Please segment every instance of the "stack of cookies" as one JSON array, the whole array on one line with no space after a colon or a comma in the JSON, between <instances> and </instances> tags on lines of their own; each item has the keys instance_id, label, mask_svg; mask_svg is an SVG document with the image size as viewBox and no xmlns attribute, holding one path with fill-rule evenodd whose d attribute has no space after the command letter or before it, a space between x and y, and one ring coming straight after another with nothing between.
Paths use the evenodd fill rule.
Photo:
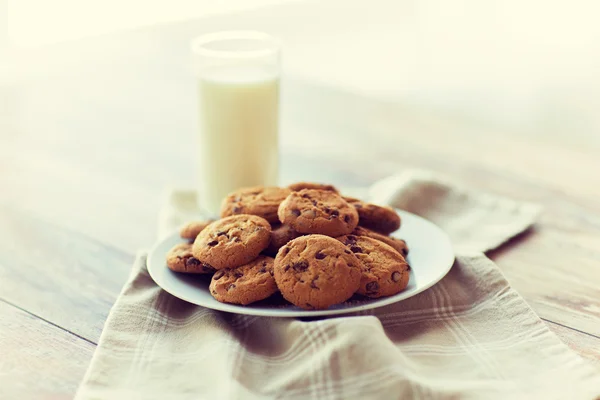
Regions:
<instances>
[{"instance_id":1,"label":"stack of cookies","mask_svg":"<svg viewBox=\"0 0 600 400\"><path fill-rule=\"evenodd\" d=\"M286 187L257 187L241 189L227 196L223 201L220 220L191 222L181 229L180 235L189 242L177 245L167 254L167 267L176 272L198 274L212 274L210 291L214 298L222 302L245 305L265 299L279 291L288 302L305 309L323 309L344 302L356 294L372 298L394 295L405 289L408 284L410 267L405 259L408 249L405 242L388 235L400 227L401 219L393 209L363 202L357 199L343 196L331 185L301 182Z\"/></svg>"}]
</instances>

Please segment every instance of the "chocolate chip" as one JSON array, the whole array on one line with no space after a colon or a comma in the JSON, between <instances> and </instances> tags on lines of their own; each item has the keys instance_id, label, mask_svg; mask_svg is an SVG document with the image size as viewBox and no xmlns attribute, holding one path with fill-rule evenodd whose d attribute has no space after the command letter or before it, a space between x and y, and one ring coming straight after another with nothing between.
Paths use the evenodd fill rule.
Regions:
<instances>
[{"instance_id":1,"label":"chocolate chip","mask_svg":"<svg viewBox=\"0 0 600 400\"><path fill-rule=\"evenodd\" d=\"M316 283L317 278L316 278L312 280L311 283L311 288L317 289L321 289L316 285L315 281Z\"/></svg>"},{"instance_id":2,"label":"chocolate chip","mask_svg":"<svg viewBox=\"0 0 600 400\"><path fill-rule=\"evenodd\" d=\"M215 272L215 268L207 264L203 264L202 268L204 273L213 273Z\"/></svg>"},{"instance_id":3,"label":"chocolate chip","mask_svg":"<svg viewBox=\"0 0 600 400\"><path fill-rule=\"evenodd\" d=\"M357 239L356 236L352 235L347 235L346 238L346 243L344 244L352 244L356 243Z\"/></svg>"},{"instance_id":4,"label":"chocolate chip","mask_svg":"<svg viewBox=\"0 0 600 400\"><path fill-rule=\"evenodd\" d=\"M213 276L213 280L218 280L222 277L224 276L225 272L222 270L220 270L216 272Z\"/></svg>"},{"instance_id":5,"label":"chocolate chip","mask_svg":"<svg viewBox=\"0 0 600 400\"><path fill-rule=\"evenodd\" d=\"M377 282L373 281L374 282L369 282L366 286L366 290L368 293L371 292L375 292L379 289L379 285Z\"/></svg>"},{"instance_id":6,"label":"chocolate chip","mask_svg":"<svg viewBox=\"0 0 600 400\"><path fill-rule=\"evenodd\" d=\"M300 196L303 198L309 199L310 197L310 195L306 193L304 193Z\"/></svg>"},{"instance_id":7,"label":"chocolate chip","mask_svg":"<svg viewBox=\"0 0 600 400\"><path fill-rule=\"evenodd\" d=\"M284 272L286 272L290 269L291 265L289 264L284 267Z\"/></svg>"},{"instance_id":8,"label":"chocolate chip","mask_svg":"<svg viewBox=\"0 0 600 400\"><path fill-rule=\"evenodd\" d=\"M351 219L352 218L348 215L345 215L343 219L344 219L344 222L349 223Z\"/></svg>"},{"instance_id":9,"label":"chocolate chip","mask_svg":"<svg viewBox=\"0 0 600 400\"><path fill-rule=\"evenodd\" d=\"M266 273L267 271L266 267L263 266L259 271L261 273Z\"/></svg>"},{"instance_id":10,"label":"chocolate chip","mask_svg":"<svg viewBox=\"0 0 600 400\"><path fill-rule=\"evenodd\" d=\"M214 296L215 295L217 294L216 290L213 289L211 292Z\"/></svg>"},{"instance_id":11,"label":"chocolate chip","mask_svg":"<svg viewBox=\"0 0 600 400\"><path fill-rule=\"evenodd\" d=\"M350 250L346 249L343 251L348 254L352 254Z\"/></svg>"},{"instance_id":12,"label":"chocolate chip","mask_svg":"<svg viewBox=\"0 0 600 400\"><path fill-rule=\"evenodd\" d=\"M316 202L318 201L312 200L311 199L311 203L315 206L317 206L318 203Z\"/></svg>"},{"instance_id":13,"label":"chocolate chip","mask_svg":"<svg viewBox=\"0 0 600 400\"><path fill-rule=\"evenodd\" d=\"M306 270L307 270L309 265L307 261L303 260L292 264L292 268L297 272L302 272Z\"/></svg>"},{"instance_id":14,"label":"chocolate chip","mask_svg":"<svg viewBox=\"0 0 600 400\"><path fill-rule=\"evenodd\" d=\"M362 204L358 203L353 203L354 207L357 209L358 209L362 208Z\"/></svg>"},{"instance_id":15,"label":"chocolate chip","mask_svg":"<svg viewBox=\"0 0 600 400\"><path fill-rule=\"evenodd\" d=\"M283 247L281 251L282 256L286 256L289 253L290 249L290 248L286 246L287 247Z\"/></svg>"},{"instance_id":16,"label":"chocolate chip","mask_svg":"<svg viewBox=\"0 0 600 400\"><path fill-rule=\"evenodd\" d=\"M231 237L229 241L232 242L241 242L241 239L237 236L233 236L235 237Z\"/></svg>"},{"instance_id":17,"label":"chocolate chip","mask_svg":"<svg viewBox=\"0 0 600 400\"><path fill-rule=\"evenodd\" d=\"M241 207L235 206L232 208L232 212L235 214L240 213L242 211Z\"/></svg>"},{"instance_id":18,"label":"chocolate chip","mask_svg":"<svg viewBox=\"0 0 600 400\"><path fill-rule=\"evenodd\" d=\"M362 253L362 249L361 247L356 245L352 245L350 248L350 250L354 253Z\"/></svg>"},{"instance_id":19,"label":"chocolate chip","mask_svg":"<svg viewBox=\"0 0 600 400\"><path fill-rule=\"evenodd\" d=\"M407 271L410 271L412 268L408 263L407 266Z\"/></svg>"},{"instance_id":20,"label":"chocolate chip","mask_svg":"<svg viewBox=\"0 0 600 400\"><path fill-rule=\"evenodd\" d=\"M230 284L226 287L227 292L228 291L236 288L236 285L232 283Z\"/></svg>"},{"instance_id":21,"label":"chocolate chip","mask_svg":"<svg viewBox=\"0 0 600 400\"><path fill-rule=\"evenodd\" d=\"M392 278L393 282L398 282L401 278L401 273L397 271L395 271L394 273L393 271Z\"/></svg>"},{"instance_id":22,"label":"chocolate chip","mask_svg":"<svg viewBox=\"0 0 600 400\"><path fill-rule=\"evenodd\" d=\"M185 265L188 267L196 267L200 265L201 263L199 260L193 257L191 257L186 260Z\"/></svg>"},{"instance_id":23,"label":"chocolate chip","mask_svg":"<svg viewBox=\"0 0 600 400\"><path fill-rule=\"evenodd\" d=\"M227 232L223 231L219 232L218 231L217 237L220 236L227 235Z\"/></svg>"},{"instance_id":24,"label":"chocolate chip","mask_svg":"<svg viewBox=\"0 0 600 400\"><path fill-rule=\"evenodd\" d=\"M326 256L327 255L321 252L322 251L317 251L315 254L315 258L319 260L324 259Z\"/></svg>"},{"instance_id":25,"label":"chocolate chip","mask_svg":"<svg viewBox=\"0 0 600 400\"><path fill-rule=\"evenodd\" d=\"M402 252L403 256L407 256L408 254L408 249L406 248L402 248Z\"/></svg>"},{"instance_id":26,"label":"chocolate chip","mask_svg":"<svg viewBox=\"0 0 600 400\"><path fill-rule=\"evenodd\" d=\"M216 246L219 242L216 240L214 240L210 242L209 241L208 246L212 247Z\"/></svg>"},{"instance_id":27,"label":"chocolate chip","mask_svg":"<svg viewBox=\"0 0 600 400\"><path fill-rule=\"evenodd\" d=\"M332 218L336 218L339 217L339 211L337 210L332 210L331 213L330 212Z\"/></svg>"},{"instance_id":28,"label":"chocolate chip","mask_svg":"<svg viewBox=\"0 0 600 400\"><path fill-rule=\"evenodd\" d=\"M300 216L301 213L299 209L292 209L291 211L291 215L292 214L295 216Z\"/></svg>"},{"instance_id":29,"label":"chocolate chip","mask_svg":"<svg viewBox=\"0 0 600 400\"><path fill-rule=\"evenodd\" d=\"M243 277L244 273L243 275L243 272L239 271L234 271L234 276L235 278L239 278Z\"/></svg>"}]
</instances>

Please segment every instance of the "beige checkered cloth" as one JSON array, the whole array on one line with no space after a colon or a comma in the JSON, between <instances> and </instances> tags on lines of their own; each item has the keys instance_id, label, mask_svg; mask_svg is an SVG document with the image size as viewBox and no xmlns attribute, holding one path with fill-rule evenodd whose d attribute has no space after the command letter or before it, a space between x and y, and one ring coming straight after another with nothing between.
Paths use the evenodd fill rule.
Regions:
<instances>
[{"instance_id":1,"label":"beige checkered cloth","mask_svg":"<svg viewBox=\"0 0 600 400\"><path fill-rule=\"evenodd\" d=\"M90 367L77 394L78 399L408 399L456 399L593 399L600 395L599 373L573 352L554 335L510 286L496 265L480 253L498 245L527 228L538 214L535 206L466 190L421 172L410 172L378 183L370 191L373 198L426 217L445 229L452 239L459 255L453 269L438 285L410 299L375 310L347 316L314 320L254 317L224 313L192 305L173 297L156 286L146 271L145 254L139 254L130 277L109 316ZM173 192L161 216L161 236L195 214L193 192Z\"/></svg>"}]
</instances>

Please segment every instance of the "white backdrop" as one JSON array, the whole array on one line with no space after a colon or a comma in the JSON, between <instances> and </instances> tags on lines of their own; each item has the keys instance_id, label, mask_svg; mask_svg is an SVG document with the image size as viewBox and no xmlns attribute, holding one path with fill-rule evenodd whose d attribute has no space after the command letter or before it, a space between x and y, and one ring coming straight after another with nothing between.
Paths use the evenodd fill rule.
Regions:
<instances>
[{"instance_id":1,"label":"white backdrop","mask_svg":"<svg viewBox=\"0 0 600 400\"><path fill-rule=\"evenodd\" d=\"M373 97L505 125L511 129L536 130L540 135L557 130L571 129L574 135L600 135L600 26L597 22L600 11L600 2L593 0L334 0L306 1L256 0L199 1L175 0L167 2L132 0L81 1L75 0L9 0L9 25L13 39L21 46L33 46L45 41L73 39L88 35L170 21L206 17L198 22L199 32L218 20L213 26L250 27L263 29L281 36L285 43L285 68L288 75L318 81ZM234 10L260 7L259 11L236 12L228 25L226 14Z\"/></svg>"}]
</instances>

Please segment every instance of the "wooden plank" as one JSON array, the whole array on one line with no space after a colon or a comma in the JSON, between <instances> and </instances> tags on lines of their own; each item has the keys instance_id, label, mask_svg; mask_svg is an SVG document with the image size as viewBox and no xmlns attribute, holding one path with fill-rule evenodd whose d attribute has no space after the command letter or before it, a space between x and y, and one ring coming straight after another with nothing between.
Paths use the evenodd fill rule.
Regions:
<instances>
[{"instance_id":1,"label":"wooden plank","mask_svg":"<svg viewBox=\"0 0 600 400\"><path fill-rule=\"evenodd\" d=\"M47 153L33 149L23 152L24 146L11 145L0 149L0 165L10 165L10 173L0 175L0 203L36 215L58 226L104 242L118 249L132 253L141 247L150 245L156 238L155 217L161 196L159 185L154 191L150 191L134 183L127 184L122 181L117 173L110 177L100 171L91 171L88 166L74 162L56 155L52 156Z\"/></svg>"},{"instance_id":2,"label":"wooden plank","mask_svg":"<svg viewBox=\"0 0 600 400\"><path fill-rule=\"evenodd\" d=\"M71 399L75 391L84 375L95 348L92 344L10 305L0 301L0 378L0 399Z\"/></svg>"},{"instance_id":3,"label":"wooden plank","mask_svg":"<svg viewBox=\"0 0 600 400\"><path fill-rule=\"evenodd\" d=\"M30 215L26 215L14 208L0 207L0 298L5 300L38 316L94 342L98 340L103 324L114 301L128 275L133 256L92 240L79 233L66 230L46 223Z\"/></svg>"},{"instance_id":4,"label":"wooden plank","mask_svg":"<svg viewBox=\"0 0 600 400\"><path fill-rule=\"evenodd\" d=\"M536 312L544 318L600 337L600 270L596 267L600 262L600 238L593 233L582 228L577 232L558 230L546 225L543 221L535 232L517 240L506 247L494 252L492 256L507 276L510 283L521 293Z\"/></svg>"},{"instance_id":5,"label":"wooden plank","mask_svg":"<svg viewBox=\"0 0 600 400\"><path fill-rule=\"evenodd\" d=\"M572 329L550 322L546 321L549 328L555 334L572 349L599 369L600 369L600 338L576 331Z\"/></svg>"}]
</instances>

